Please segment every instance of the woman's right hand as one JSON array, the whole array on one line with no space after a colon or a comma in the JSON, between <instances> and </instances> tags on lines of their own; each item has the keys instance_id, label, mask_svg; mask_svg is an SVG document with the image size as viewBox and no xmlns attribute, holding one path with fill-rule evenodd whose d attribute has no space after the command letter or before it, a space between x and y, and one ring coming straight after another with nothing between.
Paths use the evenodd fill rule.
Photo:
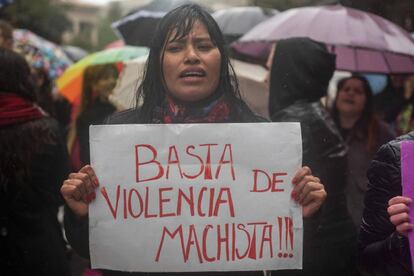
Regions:
<instances>
[{"instance_id":1,"label":"woman's right hand","mask_svg":"<svg viewBox=\"0 0 414 276\"><path fill-rule=\"evenodd\" d=\"M94 171L90 165L87 165L82 168L76 173L70 173L69 178L64 181L60 191L69 208L77 215L81 217L88 215L88 204L96 198L95 189L100 185Z\"/></svg>"},{"instance_id":2,"label":"woman's right hand","mask_svg":"<svg viewBox=\"0 0 414 276\"><path fill-rule=\"evenodd\" d=\"M397 196L390 199L388 203L389 207L387 209L388 215L389 213L391 223L396 227L396 231L403 236L407 236L408 233L414 229L414 225L410 222L409 213L410 209L410 205L412 201L409 197Z\"/></svg>"}]
</instances>

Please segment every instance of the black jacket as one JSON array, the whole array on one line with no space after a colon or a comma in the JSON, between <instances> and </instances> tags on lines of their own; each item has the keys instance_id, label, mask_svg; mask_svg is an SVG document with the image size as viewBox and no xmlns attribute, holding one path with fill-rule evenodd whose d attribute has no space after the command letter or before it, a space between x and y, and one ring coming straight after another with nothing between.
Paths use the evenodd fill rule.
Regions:
<instances>
[{"instance_id":1,"label":"black jacket","mask_svg":"<svg viewBox=\"0 0 414 276\"><path fill-rule=\"evenodd\" d=\"M17 136L23 136L22 140L18 138L11 142L20 147L24 139L28 139L33 148L39 147L30 159L29 174L28 179L20 180L4 177L0 174L0 275L69 275L69 263L66 257L66 245L63 239L62 230L57 219L58 206L63 205L63 199L60 194L60 188L61 184L68 174L69 168L68 157L65 143L60 136L60 130L56 121L50 118L44 118L13 126L13 130ZM0 135L5 135L5 132L10 130L0 129ZM42 139L39 143L29 139L35 138ZM40 137L32 135L36 132L44 134Z\"/></svg>"},{"instance_id":2,"label":"black jacket","mask_svg":"<svg viewBox=\"0 0 414 276\"><path fill-rule=\"evenodd\" d=\"M89 259L89 232L88 219L78 219L69 208L65 208L65 227L67 239L73 248L82 256ZM243 272L244 271L234 272L199 272L177 273L130 273L115 271L104 271L104 275L149 275L153 276L162 275L195 275L200 276L204 275L213 276L218 276L222 275L229 276L252 276L263 275L262 272L249 271ZM125 111L113 114L106 122L108 124L135 124L144 123L140 115L139 110L131 109ZM252 111L243 103L242 103L238 118L233 118L237 121L246 122L265 122L266 120L252 113Z\"/></svg>"},{"instance_id":3,"label":"black jacket","mask_svg":"<svg viewBox=\"0 0 414 276\"><path fill-rule=\"evenodd\" d=\"M114 113L116 109L111 103L102 101L98 98L94 103L81 113L77 120L76 124L77 130L77 135L79 139L80 153L80 159L83 166L90 163L89 154L89 125L102 124L108 116Z\"/></svg>"},{"instance_id":4,"label":"black jacket","mask_svg":"<svg viewBox=\"0 0 414 276\"><path fill-rule=\"evenodd\" d=\"M382 146L371 163L367 174L369 179L368 190L365 196L365 207L359 235L359 261L364 269L374 273L374 275L397 275L402 276L407 275L413 275L408 240L396 232L394 226L390 221L387 211L389 199L402 194L401 177L400 146L401 141L406 140L414 140L414 131L408 134L400 137Z\"/></svg>"},{"instance_id":5,"label":"black jacket","mask_svg":"<svg viewBox=\"0 0 414 276\"><path fill-rule=\"evenodd\" d=\"M335 67L335 58L321 45L309 39L293 39L283 40L277 43L276 50L271 71L269 109L272 121L277 122L300 122L302 134L303 164L310 167L314 175L320 178L327 192L327 198L320 210L315 216L304 220L304 251L303 270L300 275L348 275L354 267L352 258L356 256L353 252L356 241L356 234L347 210L344 189L346 181L346 147L339 132L329 114L320 103L320 98L326 95L327 87ZM296 275L296 273L273 272L272 275Z\"/></svg>"}]
</instances>

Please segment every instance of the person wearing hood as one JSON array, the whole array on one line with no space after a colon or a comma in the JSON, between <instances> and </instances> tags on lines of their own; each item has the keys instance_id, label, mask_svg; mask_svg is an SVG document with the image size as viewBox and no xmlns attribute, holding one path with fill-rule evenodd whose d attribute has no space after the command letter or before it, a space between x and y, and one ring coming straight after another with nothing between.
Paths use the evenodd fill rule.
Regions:
<instances>
[{"instance_id":1,"label":"person wearing hood","mask_svg":"<svg viewBox=\"0 0 414 276\"><path fill-rule=\"evenodd\" d=\"M271 59L269 109L271 120L275 122L300 122L302 134L303 164L312 168L313 175L318 176L325 185L327 196L326 200L316 215L310 218L304 218L303 270L276 271L272 272L272 276L289 275L355 275L356 271L355 253L356 249L356 233L347 210L344 189L346 181L346 147L342 138L332 119L320 102L321 98L327 95L327 87L335 69L335 56L329 53L324 45L307 38L292 38L279 41L276 46L274 53L268 58Z\"/></svg>"}]
</instances>

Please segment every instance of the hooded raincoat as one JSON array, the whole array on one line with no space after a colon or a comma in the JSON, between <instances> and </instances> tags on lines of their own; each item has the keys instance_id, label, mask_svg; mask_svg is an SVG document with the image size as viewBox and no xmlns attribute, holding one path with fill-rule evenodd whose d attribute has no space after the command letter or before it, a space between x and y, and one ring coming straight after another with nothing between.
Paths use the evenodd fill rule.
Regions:
<instances>
[{"instance_id":1,"label":"hooded raincoat","mask_svg":"<svg viewBox=\"0 0 414 276\"><path fill-rule=\"evenodd\" d=\"M356 234L346 206L346 200L344 191L346 180L346 147L337 128L326 110L320 103L320 99L327 95L327 87L335 68L335 56L327 52L325 46L309 39L303 38L293 38L278 42L273 60L270 81L269 111L273 122L301 122L303 157L303 165L311 168L313 174L321 179L327 193L327 198L319 211L313 217L304 219L303 271L274 271L271 275L351 275L355 269Z\"/></svg>"}]
</instances>

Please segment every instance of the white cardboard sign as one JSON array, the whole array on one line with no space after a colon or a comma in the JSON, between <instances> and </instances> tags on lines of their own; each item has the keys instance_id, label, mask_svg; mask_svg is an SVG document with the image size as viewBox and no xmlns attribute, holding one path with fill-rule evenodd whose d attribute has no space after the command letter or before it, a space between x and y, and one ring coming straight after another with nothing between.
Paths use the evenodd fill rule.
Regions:
<instances>
[{"instance_id":1,"label":"white cardboard sign","mask_svg":"<svg viewBox=\"0 0 414 276\"><path fill-rule=\"evenodd\" d=\"M291 181L296 171L301 167L302 155L300 125L296 123L245 123L241 124L195 124L90 126L91 162L100 183L96 199L89 207L89 235L92 267L125 271L162 272L300 269L302 265L302 241L303 231L301 207L290 198L292 187Z\"/></svg>"}]
</instances>

